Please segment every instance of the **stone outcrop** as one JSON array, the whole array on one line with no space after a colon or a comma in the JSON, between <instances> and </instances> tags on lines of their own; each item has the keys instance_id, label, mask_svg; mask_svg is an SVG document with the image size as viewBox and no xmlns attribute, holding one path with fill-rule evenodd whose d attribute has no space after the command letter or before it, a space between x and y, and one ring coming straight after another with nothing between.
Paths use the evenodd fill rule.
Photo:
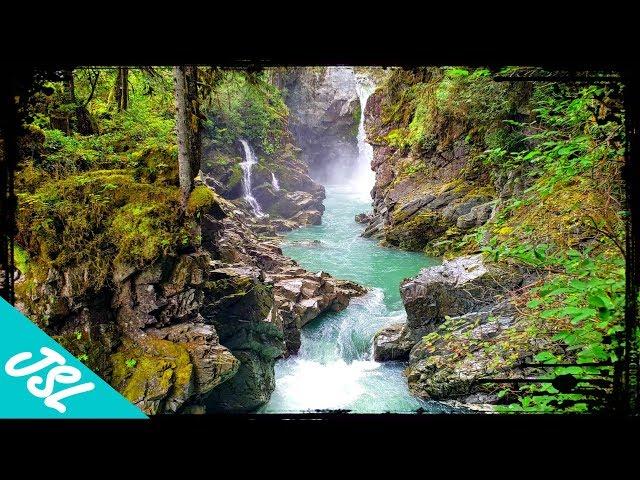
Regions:
<instances>
[{"instance_id":1,"label":"stone outcrop","mask_svg":"<svg viewBox=\"0 0 640 480\"><path fill-rule=\"evenodd\" d=\"M407 322L390 326L378 332L374 340L374 357L378 360L410 360L406 373L411 393L424 399L454 399L464 402L489 403L497 401L496 392L478 380L488 376L514 376L523 374L514 365L542 347L529 337L523 343L506 341L496 357L487 353L486 342L497 342L509 338L521 325L512 302L514 293L533 282L535 277L522 270L502 265L498 266L484 261L481 254L456 258L441 265L423 269L417 276L402 283L401 293L407 314Z\"/></svg>"},{"instance_id":2,"label":"stone outcrop","mask_svg":"<svg viewBox=\"0 0 640 480\"><path fill-rule=\"evenodd\" d=\"M284 255L277 243L261 235L274 235L273 225L256 223L251 215L220 197L202 212L199 225L201 244L197 249L174 256L161 258L144 268L115 263L109 288L100 292L78 293L69 275L51 269L46 280L38 284L37 297L58 299L47 304L45 328L63 345L148 414L228 410L249 411L266 402L275 387L274 365L277 358L296 352L300 345L300 328L326 310L338 311L346 307L350 297L364 293L364 289L353 283L335 279L323 272L308 272ZM20 309L29 313L28 299L22 299Z\"/></svg>"},{"instance_id":3,"label":"stone outcrop","mask_svg":"<svg viewBox=\"0 0 640 480\"><path fill-rule=\"evenodd\" d=\"M520 272L508 271L502 267L496 267L483 261L482 255L464 256L450 261L444 261L441 265L423 269L417 276L402 283L401 294L407 315L407 325L411 336L417 339L433 330L448 317L457 316L469 312L482 310L495 303L497 298L521 286L524 280Z\"/></svg>"},{"instance_id":4,"label":"stone outcrop","mask_svg":"<svg viewBox=\"0 0 640 480\"><path fill-rule=\"evenodd\" d=\"M376 361L408 360L410 350L415 344L408 334L406 323L397 323L386 327L377 332L373 341L373 356Z\"/></svg>"},{"instance_id":5,"label":"stone outcrop","mask_svg":"<svg viewBox=\"0 0 640 480\"><path fill-rule=\"evenodd\" d=\"M393 86L385 84L374 92L368 100L365 113L367 140L373 147L372 167L376 172L376 181L373 191L373 213L362 236L379 239L386 244L410 250L425 250L439 256L444 252L442 240L460 239L468 230L482 225L492 218L497 200L510 192L523 190L522 182L518 183L517 176L494 178L475 161L482 152L470 139L474 129L461 118L431 118L430 129L419 145L410 147L393 139L409 136L410 124L416 108L410 96L405 97L398 93L415 85L421 85L425 88L436 88L442 79L442 71L432 68L412 73L408 71L396 72L395 81L401 84Z\"/></svg>"},{"instance_id":6,"label":"stone outcrop","mask_svg":"<svg viewBox=\"0 0 640 480\"><path fill-rule=\"evenodd\" d=\"M325 311L341 311L347 306L351 297L366 293L364 289L353 282L333 279L330 275L324 272L312 273L294 265L292 265L267 275L267 280L273 284L274 297L278 310L282 316L286 347L289 353L296 353L300 346L300 329L305 325Z\"/></svg>"},{"instance_id":7,"label":"stone outcrop","mask_svg":"<svg viewBox=\"0 0 640 480\"><path fill-rule=\"evenodd\" d=\"M464 403L493 403L497 401L496 388L479 382L482 378L491 377L498 378L521 377L524 373L514 365L532 354L532 350L521 350L507 345L496 354L488 353L485 345L490 342L498 343L505 338L508 331L514 329L516 324L515 310L507 301L478 312L472 312L449 318L431 334L419 341L411 350L409 366L405 372L411 393L424 399L455 399Z\"/></svg>"}]
</instances>

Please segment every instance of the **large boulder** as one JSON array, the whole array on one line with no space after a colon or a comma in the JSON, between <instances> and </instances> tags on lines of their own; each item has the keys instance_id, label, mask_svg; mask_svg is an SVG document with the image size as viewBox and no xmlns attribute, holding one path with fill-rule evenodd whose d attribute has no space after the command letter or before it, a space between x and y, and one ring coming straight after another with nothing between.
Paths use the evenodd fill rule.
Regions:
<instances>
[{"instance_id":1,"label":"large boulder","mask_svg":"<svg viewBox=\"0 0 640 480\"><path fill-rule=\"evenodd\" d=\"M399 323L390 325L378 331L374 337L373 344L373 353L375 361L408 360L410 351L415 343L409 336L405 323Z\"/></svg>"},{"instance_id":2,"label":"large boulder","mask_svg":"<svg viewBox=\"0 0 640 480\"><path fill-rule=\"evenodd\" d=\"M325 211L322 202L323 198L320 197L307 192L299 191L287 193L279 198L270 208L271 213L284 218L290 218L300 212L307 210L315 210L321 212Z\"/></svg>"},{"instance_id":3,"label":"large boulder","mask_svg":"<svg viewBox=\"0 0 640 480\"><path fill-rule=\"evenodd\" d=\"M458 316L470 312L481 310L497 302L505 293L522 285L524 280L521 272L487 263L483 260L482 255L476 255L459 257L450 261L444 261L441 265L423 269L417 276L404 282L401 286L401 294L407 314L407 325L413 338L417 339L433 330L448 317Z\"/></svg>"}]
</instances>

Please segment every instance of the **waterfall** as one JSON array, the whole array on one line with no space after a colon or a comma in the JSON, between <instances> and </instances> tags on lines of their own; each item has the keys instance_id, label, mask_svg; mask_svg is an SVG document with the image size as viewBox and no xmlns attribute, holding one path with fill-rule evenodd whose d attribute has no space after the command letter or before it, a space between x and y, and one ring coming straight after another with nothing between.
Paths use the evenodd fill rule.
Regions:
<instances>
[{"instance_id":1,"label":"waterfall","mask_svg":"<svg viewBox=\"0 0 640 480\"><path fill-rule=\"evenodd\" d=\"M243 197L251 207L256 217L261 218L265 216L258 202L252 194L251 189L252 189L251 180L251 170L253 165L257 164L257 158L246 140L240 138L240 141L244 149L245 157L245 161L240 163L242 169L244 173L242 184L244 193Z\"/></svg>"},{"instance_id":2,"label":"waterfall","mask_svg":"<svg viewBox=\"0 0 640 480\"><path fill-rule=\"evenodd\" d=\"M356 90L360 103L360 109L361 109L357 135L358 157L357 167L354 181L356 190L365 194L370 199L370 192L375 183L375 173L371 168L371 164L373 157L373 149L371 145L366 142L365 119L365 110L368 99L375 89L375 86L369 78L362 76L356 76Z\"/></svg>"},{"instance_id":3,"label":"waterfall","mask_svg":"<svg viewBox=\"0 0 640 480\"><path fill-rule=\"evenodd\" d=\"M273 188L277 191L281 190L280 189L279 183L273 172L271 173L272 177L272 184Z\"/></svg>"}]
</instances>

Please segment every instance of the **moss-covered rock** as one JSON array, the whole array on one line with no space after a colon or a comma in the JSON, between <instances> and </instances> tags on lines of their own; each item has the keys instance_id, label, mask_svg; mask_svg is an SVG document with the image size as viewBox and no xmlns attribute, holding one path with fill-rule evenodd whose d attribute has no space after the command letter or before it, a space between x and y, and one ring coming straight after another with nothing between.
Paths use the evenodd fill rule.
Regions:
<instances>
[{"instance_id":1,"label":"moss-covered rock","mask_svg":"<svg viewBox=\"0 0 640 480\"><path fill-rule=\"evenodd\" d=\"M408 221L389 227L385 231L385 240L388 244L409 250L421 250L431 241L437 237L447 229L439 214L429 211L425 211L421 213L413 216Z\"/></svg>"},{"instance_id":2,"label":"moss-covered rock","mask_svg":"<svg viewBox=\"0 0 640 480\"><path fill-rule=\"evenodd\" d=\"M148 414L154 414L164 412L175 412L186 402L193 392L194 387L193 374L193 367L186 348L176 343L151 337L141 337L136 339L135 343L128 343L119 351L111 357L113 365L113 377L112 384L129 400Z\"/></svg>"}]
</instances>

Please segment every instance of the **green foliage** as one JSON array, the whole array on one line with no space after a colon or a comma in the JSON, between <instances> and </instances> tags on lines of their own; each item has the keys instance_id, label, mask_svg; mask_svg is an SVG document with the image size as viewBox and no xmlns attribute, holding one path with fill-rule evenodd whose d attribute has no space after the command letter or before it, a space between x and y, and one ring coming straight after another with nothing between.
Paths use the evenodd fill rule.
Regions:
<instances>
[{"instance_id":1,"label":"green foliage","mask_svg":"<svg viewBox=\"0 0 640 480\"><path fill-rule=\"evenodd\" d=\"M222 147L230 145L239 138L245 138L267 155L273 154L285 135L288 115L288 109L284 103L281 92L268 81L268 72L251 73L238 71L221 71L218 81L203 109L207 117L206 125L215 146Z\"/></svg>"},{"instance_id":2,"label":"green foliage","mask_svg":"<svg viewBox=\"0 0 640 480\"><path fill-rule=\"evenodd\" d=\"M478 247L493 261L515 263L538 272L540 283L524 293L525 302L518 307L520 314L530 321L529 336L550 339L551 343L533 359L551 365L539 375L556 379L570 376L578 381L577 388L588 387L583 381L602 378L611 373L611 367L552 367L557 363L599 363L617 360L624 309L625 274L623 257L625 212L622 207L624 195L620 171L624 149L624 113L619 102L619 86L583 86L536 83L526 106L531 113L528 118L511 115L501 118L501 124L485 130L484 140L487 148L479 158L494 179L514 176L523 183L523 190L502 202L498 215L488 224L468 233L454 248L473 252ZM500 396L509 404L499 407L502 412L582 412L590 409L588 395L558 390L554 384L532 384L515 391L505 389ZM440 101L451 101L453 86L445 81L440 86ZM471 78L459 72L445 75L451 82Z\"/></svg>"},{"instance_id":3,"label":"green foliage","mask_svg":"<svg viewBox=\"0 0 640 480\"><path fill-rule=\"evenodd\" d=\"M613 94L616 87L587 86L574 92L568 87L559 88L556 84L541 84L535 88L533 96L533 111L536 115L535 121L528 123L512 121L506 122L509 126L530 132L526 137L527 148L515 150L503 140L496 138L491 139L494 147L486 150L483 162L496 170L508 171L517 168L525 168L529 177L545 177L533 187L543 196L549 195L557 184L563 184L578 176L593 171L596 166L606 162L613 162L624 154L622 111L615 113L605 122L592 121L603 104L603 98Z\"/></svg>"},{"instance_id":4,"label":"green foliage","mask_svg":"<svg viewBox=\"0 0 640 480\"><path fill-rule=\"evenodd\" d=\"M29 255L26 250L21 247L21 246L16 244L14 247L14 263L17 269L23 274L27 274L29 270Z\"/></svg>"},{"instance_id":5,"label":"green foliage","mask_svg":"<svg viewBox=\"0 0 640 480\"><path fill-rule=\"evenodd\" d=\"M552 339L555 343L554 351L540 351L533 360L545 363L592 363L613 362L618 359L619 334L623 329L625 278L624 258L602 254L592 257L587 250L582 252L572 249L552 255L547 254L547 245L525 245L515 248L499 245L494 248L488 247L484 249L496 260L500 257L513 259L542 271L551 272L540 285L531 289L523 313L528 316L537 317L557 330ZM548 392L549 384L524 386L518 393L520 404L510 405L504 411L584 411L588 394L539 395L540 392ZM605 374L612 374L611 367L554 367L545 376L555 378L565 375L572 375L578 382L601 377ZM547 334L545 328L532 334Z\"/></svg>"},{"instance_id":6,"label":"green foliage","mask_svg":"<svg viewBox=\"0 0 640 480\"><path fill-rule=\"evenodd\" d=\"M129 368L135 368L135 367L137 364L137 359L133 358L132 358L125 360L125 365Z\"/></svg>"},{"instance_id":7,"label":"green foliage","mask_svg":"<svg viewBox=\"0 0 640 480\"><path fill-rule=\"evenodd\" d=\"M480 68L473 70L455 67L448 67L443 69L429 69L420 74L410 74L404 71L392 74L387 81L386 88L389 94L383 103L382 123L394 126L384 139L391 145L400 148L411 148L413 152L420 153L445 148L464 133L466 142L484 151L487 145L486 137L496 136L504 130L503 121L518 117L517 108L522 92L520 87L505 83L499 83L492 80L488 69Z\"/></svg>"}]
</instances>

